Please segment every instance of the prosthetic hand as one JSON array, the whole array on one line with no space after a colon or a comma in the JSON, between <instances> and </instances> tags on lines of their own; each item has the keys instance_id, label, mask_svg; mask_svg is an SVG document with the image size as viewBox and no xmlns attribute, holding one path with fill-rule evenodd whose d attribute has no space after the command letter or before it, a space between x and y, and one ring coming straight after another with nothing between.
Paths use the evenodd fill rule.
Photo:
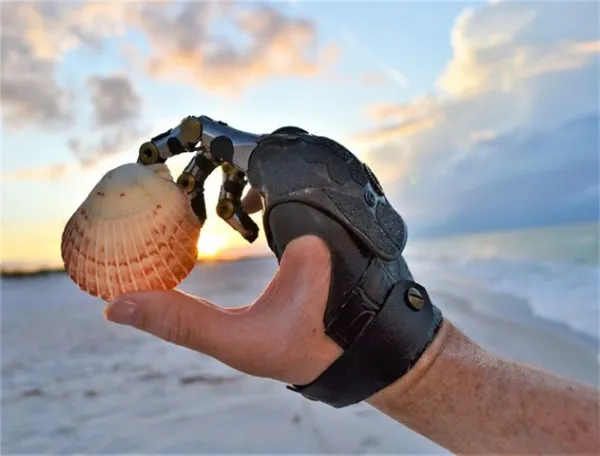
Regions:
<instances>
[{"instance_id":1,"label":"prosthetic hand","mask_svg":"<svg viewBox=\"0 0 600 456\"><path fill-rule=\"evenodd\" d=\"M241 208L240 197L247 182L260 193L263 204L263 225L269 247L280 261L287 245L296 238L311 234L320 237L330 248L332 263L331 282L324 317L325 333L343 349L341 356L310 384L287 387L309 399L323 402L338 408L361 402L402 377L411 369L434 338L442 321L442 313L432 303L425 288L414 281L402 254L407 238L405 223L387 200L379 183L370 169L345 148L330 139L313 135L296 127L284 127L270 134L259 135L240 131L204 116L187 118L177 127L155 138L141 147L138 162L145 164L164 162L171 156L184 152L197 152L177 183L187 190L196 215L203 223L206 218L202 184L208 175L219 166L223 168L224 178L217 213L252 243L259 230Z\"/></svg>"},{"instance_id":2,"label":"prosthetic hand","mask_svg":"<svg viewBox=\"0 0 600 456\"><path fill-rule=\"evenodd\" d=\"M233 129L222 122L214 121L206 116L196 117L190 116L182 120L180 125L151 139L140 147L138 159L138 163L147 165L166 162L168 158L186 152L196 152L195 157L191 160L177 180L177 184L188 192L192 209L203 225L207 217L204 196L204 182L217 167L222 167L223 181L216 210L218 215L243 236L250 244L258 238L259 228L241 206L241 198L248 181L245 176L247 159L256 145L259 136ZM233 149L235 143L236 160L243 160L242 165L233 162Z\"/></svg>"}]
</instances>

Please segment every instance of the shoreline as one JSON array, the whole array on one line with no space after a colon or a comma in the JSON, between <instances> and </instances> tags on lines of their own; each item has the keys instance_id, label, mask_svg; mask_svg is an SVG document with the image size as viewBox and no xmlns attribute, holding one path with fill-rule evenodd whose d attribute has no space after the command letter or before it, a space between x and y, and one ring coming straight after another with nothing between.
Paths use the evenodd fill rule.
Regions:
<instances>
[{"instance_id":1,"label":"shoreline","mask_svg":"<svg viewBox=\"0 0 600 456\"><path fill-rule=\"evenodd\" d=\"M49 267L48 268L30 269L0 269L0 279L22 279L48 276L66 274L67 272L64 268L58 267L55 268ZM211 266L217 264L242 263L250 261L269 259L274 258L268 254L258 254L254 255L250 255L237 258L221 258L217 259L205 258L198 258L195 265L206 266Z\"/></svg>"},{"instance_id":2,"label":"shoreline","mask_svg":"<svg viewBox=\"0 0 600 456\"><path fill-rule=\"evenodd\" d=\"M443 310L457 308L466 309L484 319L488 319L502 325L512 325L526 331L534 333L542 333L561 340L570 345L592 354L596 363L600 363L600 337L595 337L587 332L574 328L565 321L556 320L536 313L535 309L527 298L515 294L520 289L516 288L514 293L492 289L487 281L452 270L444 270L429 262L417 262L412 272L417 280L428 284L428 289L433 301ZM565 304L563 312L567 313L572 310Z\"/></svg>"},{"instance_id":3,"label":"shoreline","mask_svg":"<svg viewBox=\"0 0 600 456\"><path fill-rule=\"evenodd\" d=\"M593 345L578 333L565 325L543 319L533 314L526 321L510 320L498 315L488 314L479 310L467 299L443 292L437 292L442 301L441 306L447 318L467 335L491 353L541 368L576 381L586 383L595 387L599 387L600 375L598 369L600 362L598 358L597 342Z\"/></svg>"},{"instance_id":4,"label":"shoreline","mask_svg":"<svg viewBox=\"0 0 600 456\"><path fill-rule=\"evenodd\" d=\"M600 230L600 220L596 219L587 219L576 221L564 221L555 223L550 225L544 224L529 224L521 226L509 226L490 229L462 230L462 231L442 235L438 234L424 234L416 233L412 235L411 239L415 242L419 241L428 242L440 240L457 240L468 237L503 235L515 233L521 233L526 234L542 230L547 231L557 230L581 227L594 227Z\"/></svg>"},{"instance_id":5,"label":"shoreline","mask_svg":"<svg viewBox=\"0 0 600 456\"><path fill-rule=\"evenodd\" d=\"M513 304L512 310L515 316L511 317L510 313L505 310L502 312L494 311L492 303L488 301L485 305L477 305L466 299L453 295L447 294L451 299L460 300L473 312L479 314L483 317L489 317L503 322L521 326L523 328L531 327L538 331L558 337L563 338L565 341L579 345L583 350L591 350L596 353L598 352L600 341L588 334L577 330L573 328L566 323L550 319L537 314L533 310L527 299L507 293L495 292L489 294L494 296L494 300L500 300L504 304L508 303ZM448 293L442 291L441 295Z\"/></svg>"}]
</instances>

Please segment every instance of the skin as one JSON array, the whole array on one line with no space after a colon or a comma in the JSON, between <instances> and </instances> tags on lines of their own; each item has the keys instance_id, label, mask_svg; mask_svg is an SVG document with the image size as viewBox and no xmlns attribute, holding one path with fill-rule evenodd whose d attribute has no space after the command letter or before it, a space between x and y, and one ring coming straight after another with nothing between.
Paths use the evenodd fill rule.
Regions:
<instances>
[{"instance_id":1,"label":"skin","mask_svg":"<svg viewBox=\"0 0 600 456\"><path fill-rule=\"evenodd\" d=\"M600 436L598 415L599 393L596 389L490 354L446 321L435 340L413 369L405 376L367 400L376 409L456 454L599 454ZM319 238L308 236L294 240L288 245L276 274L260 297L252 304L234 309L221 307L200 298L177 291L132 293L122 296L107 306L105 316L109 321L134 327L169 342L209 355L242 372L291 384L306 384L318 377L341 353L340 348L325 335L322 318L327 299L331 268L329 250ZM244 202L249 213L261 210L260 197L250 192Z\"/></svg>"}]
</instances>

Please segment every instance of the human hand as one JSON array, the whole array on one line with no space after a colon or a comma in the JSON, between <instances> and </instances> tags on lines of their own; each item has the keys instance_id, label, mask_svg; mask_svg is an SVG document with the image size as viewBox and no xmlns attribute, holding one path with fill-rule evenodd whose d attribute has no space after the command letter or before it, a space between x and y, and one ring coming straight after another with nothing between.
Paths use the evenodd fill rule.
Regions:
<instances>
[{"instance_id":1,"label":"human hand","mask_svg":"<svg viewBox=\"0 0 600 456\"><path fill-rule=\"evenodd\" d=\"M175 344L212 356L233 368L251 375L274 379L293 384L305 384L311 382L339 356L341 350L324 332L323 317L329 286L331 265L329 252L323 241L313 236L306 236L292 241L286 249L277 272L263 293L254 303L236 308L224 308L200 298L177 291L141 292L120 296L105 308L105 317L112 322L128 325ZM247 212L258 211L256 194L252 191L245 200Z\"/></svg>"}]
</instances>

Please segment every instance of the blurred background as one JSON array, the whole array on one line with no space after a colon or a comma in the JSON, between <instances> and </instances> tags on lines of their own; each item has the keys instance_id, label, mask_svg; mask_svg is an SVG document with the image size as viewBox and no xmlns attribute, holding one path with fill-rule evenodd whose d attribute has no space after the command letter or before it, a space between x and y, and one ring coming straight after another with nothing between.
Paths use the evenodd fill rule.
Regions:
<instances>
[{"instance_id":1,"label":"blurred background","mask_svg":"<svg viewBox=\"0 0 600 456\"><path fill-rule=\"evenodd\" d=\"M103 321L101 301L81 293L61 270L60 237L65 223L95 184L110 168L136 160L139 145L189 115L206 115L247 131L268 132L284 125L295 125L343 143L376 172L389 198L408 223L409 239L406 256L417 279L429 288L438 305L462 329L488 349L591 384L598 384L599 278L598 56L600 49L598 2L304 2L161 2L1 2L2 201L2 287L1 300L2 390L1 453L66 453L442 453L441 448L360 404L340 411L300 399L275 382L240 375L216 361ZM251 246L214 214L221 177L216 172L205 185L209 219L199 238L199 263L181 288L225 306L251 303L266 286L277 267L262 236ZM189 155L168 162L174 177L188 164Z\"/></svg>"}]
</instances>

